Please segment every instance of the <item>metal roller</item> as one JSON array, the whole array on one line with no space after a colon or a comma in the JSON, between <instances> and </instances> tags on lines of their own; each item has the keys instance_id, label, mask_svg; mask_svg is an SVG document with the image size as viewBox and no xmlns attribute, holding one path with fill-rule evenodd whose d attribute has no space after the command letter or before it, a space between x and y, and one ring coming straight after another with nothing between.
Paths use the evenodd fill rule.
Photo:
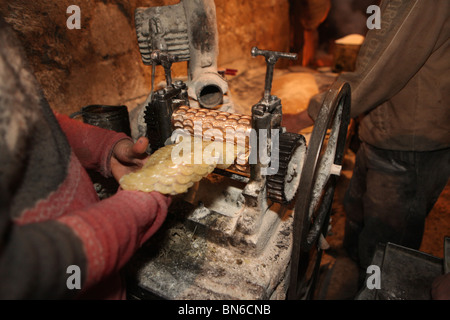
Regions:
<instances>
[{"instance_id":1,"label":"metal roller","mask_svg":"<svg viewBox=\"0 0 450 320\"><path fill-rule=\"evenodd\" d=\"M251 116L236 114L225 112L215 111L207 109L192 108L185 106L181 106L172 114L172 126L176 129L183 129L193 134L199 135L200 134L205 138L210 138L204 134L212 135L214 132L211 130L218 130L217 134L212 138L219 139L222 137L226 139L228 133L229 137L234 137L235 139L234 143L238 144L242 146L248 145L248 141L241 141L237 138L244 137L249 137L252 128L251 123Z\"/></svg>"},{"instance_id":2,"label":"metal roller","mask_svg":"<svg viewBox=\"0 0 450 320\"><path fill-rule=\"evenodd\" d=\"M233 171L239 174L249 176L249 169L250 135L252 129L251 122L251 116L223 112L206 109L192 108L185 106L181 106L172 114L172 125L175 130L180 129L194 136L201 137L206 140L219 141L223 141L224 138L227 143L231 139L234 144L246 148L246 153L238 154L236 164L229 168L229 171Z\"/></svg>"}]
</instances>

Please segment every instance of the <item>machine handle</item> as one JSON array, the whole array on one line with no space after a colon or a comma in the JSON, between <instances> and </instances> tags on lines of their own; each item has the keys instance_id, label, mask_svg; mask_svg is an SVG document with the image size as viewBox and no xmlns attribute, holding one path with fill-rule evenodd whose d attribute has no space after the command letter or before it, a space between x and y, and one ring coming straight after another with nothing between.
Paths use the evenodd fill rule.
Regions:
<instances>
[{"instance_id":1,"label":"machine handle","mask_svg":"<svg viewBox=\"0 0 450 320\"><path fill-rule=\"evenodd\" d=\"M164 67L165 72L165 76L167 85L167 87L171 87L172 86L172 82L171 67L174 62L178 62L179 58L176 56L163 52L159 50L156 50L151 53L151 60Z\"/></svg>"},{"instance_id":2,"label":"machine handle","mask_svg":"<svg viewBox=\"0 0 450 320\"><path fill-rule=\"evenodd\" d=\"M266 76L265 83L264 100L267 105L269 102L271 95L272 82L273 80L274 66L280 58L284 58L292 60L296 60L298 58L298 54L290 53L279 52L275 51L261 50L256 47L252 47L251 54L253 57L260 56L264 56L266 60L267 66Z\"/></svg>"},{"instance_id":3,"label":"machine handle","mask_svg":"<svg viewBox=\"0 0 450 320\"><path fill-rule=\"evenodd\" d=\"M263 56L270 61L267 62L274 64L279 60L277 59L283 58L293 60L297 60L298 56L297 54L293 53L278 52L276 51L261 50L256 47L253 47L251 51L252 56L254 57L259 56Z\"/></svg>"}]
</instances>

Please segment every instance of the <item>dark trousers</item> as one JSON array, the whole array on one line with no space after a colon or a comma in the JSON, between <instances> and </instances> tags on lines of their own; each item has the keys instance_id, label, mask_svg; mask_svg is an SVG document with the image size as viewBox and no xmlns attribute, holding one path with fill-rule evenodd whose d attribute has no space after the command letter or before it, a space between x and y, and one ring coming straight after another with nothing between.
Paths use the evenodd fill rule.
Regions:
<instances>
[{"instance_id":1,"label":"dark trousers","mask_svg":"<svg viewBox=\"0 0 450 320\"><path fill-rule=\"evenodd\" d=\"M418 250L421 244L424 230L425 220L447 183L450 176L450 149L428 152L408 152L384 150L362 143L357 153L354 171L344 202L344 207L346 214L344 245L351 257L358 260L361 268L365 270L370 263L378 243L385 243L390 242L413 249Z\"/></svg>"}]
</instances>

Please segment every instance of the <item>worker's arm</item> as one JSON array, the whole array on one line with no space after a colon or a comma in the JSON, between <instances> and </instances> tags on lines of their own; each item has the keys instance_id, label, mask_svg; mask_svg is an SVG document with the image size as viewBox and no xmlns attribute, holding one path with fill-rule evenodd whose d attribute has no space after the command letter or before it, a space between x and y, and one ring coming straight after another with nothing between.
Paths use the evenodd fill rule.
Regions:
<instances>
[{"instance_id":1,"label":"worker's arm","mask_svg":"<svg viewBox=\"0 0 450 320\"><path fill-rule=\"evenodd\" d=\"M170 201L168 197L156 192L150 194L141 192L125 191L120 190L114 196L86 209L75 211L57 220L70 227L82 241L87 257L87 275L85 289L101 280L105 276L117 271L129 260L134 252L152 235L159 229L165 219ZM76 148L78 156L82 156L84 165L91 168L99 168L106 176L113 175L118 182L122 176L142 166L147 156L148 138L141 138L135 143L122 134L81 123L58 114L57 118L70 142L72 148Z\"/></svg>"},{"instance_id":2,"label":"worker's arm","mask_svg":"<svg viewBox=\"0 0 450 320\"><path fill-rule=\"evenodd\" d=\"M82 164L84 168L98 171L105 177L112 177L111 166L111 159L114 155L113 151L116 144L122 140L126 140L132 142L131 138L123 133L118 133L114 131L101 128L72 119L65 115L55 112L56 117L60 126L65 134L73 151Z\"/></svg>"},{"instance_id":3,"label":"worker's arm","mask_svg":"<svg viewBox=\"0 0 450 320\"><path fill-rule=\"evenodd\" d=\"M0 299L57 299L73 297L83 291L67 289L68 266L78 266L81 271L81 281L82 289L86 289L120 269L137 249L159 228L165 219L170 199L158 193L147 193L127 191L120 191L110 198L90 206L80 208L79 203L89 191L93 192L92 185L87 177L83 181L80 163L72 156L69 164L59 163L62 167L67 167L66 177L57 188L36 202L30 202L28 209L33 211L37 221L33 223L21 221L22 216L15 216L11 211L17 202L26 200L16 196L16 191L27 185L27 172L39 170L37 166L30 166L29 154L40 151L35 149L33 138L35 131L25 131L15 136L13 131L23 123L21 116L4 117L8 124L0 129L9 129L7 135L0 134L0 188ZM46 121L54 123L50 128L58 127L47 104L39 105L38 100L33 100L25 95L15 94L12 86L8 92L1 94L2 100L0 107L5 110L18 109L19 103L35 106L29 109L43 109L49 111ZM115 146L112 158L117 160L119 168L123 174L123 163L134 163L135 150L133 143L121 145L120 141ZM51 175L37 174L42 179L55 179ZM42 141L41 145L56 143L50 139ZM53 138L63 134L59 130L55 130ZM42 166L48 159L42 153ZM58 212L62 216L56 217L51 212ZM137 147L141 151L145 148L145 144ZM111 165L113 174L117 165ZM0 56L0 68L4 61ZM15 100L17 96L24 98ZM42 131L42 127L35 127Z\"/></svg>"},{"instance_id":4,"label":"worker's arm","mask_svg":"<svg viewBox=\"0 0 450 320\"><path fill-rule=\"evenodd\" d=\"M86 289L111 274L120 270L128 261L137 249L159 229L165 220L170 202L169 198L157 192L148 193L133 191L119 191L117 194L86 209L75 211L57 220L72 229L82 242L87 261L86 280L82 289Z\"/></svg>"},{"instance_id":5,"label":"worker's arm","mask_svg":"<svg viewBox=\"0 0 450 320\"><path fill-rule=\"evenodd\" d=\"M148 139L144 137L139 138L135 144L131 138L127 136L123 133L119 133L94 126L72 119L65 115L59 114L55 112L56 117L71 146L77 157L85 168L96 170L101 173L106 177L114 176L117 181L124 175L129 173L143 166L147 157L146 151L148 146Z\"/></svg>"},{"instance_id":6,"label":"worker's arm","mask_svg":"<svg viewBox=\"0 0 450 320\"><path fill-rule=\"evenodd\" d=\"M113 196L86 209L74 211L57 220L69 227L81 239L87 261L86 271L87 277L83 288L86 289L98 282L108 275L121 269L139 247L156 232L165 220L170 199L157 192L147 193L120 190ZM122 176L142 166L147 156L148 138L140 138L135 144L123 134L84 124L64 116L58 115L57 117L72 147L77 149L77 155L83 157L83 165L89 168L96 168L106 176L114 176L118 182Z\"/></svg>"},{"instance_id":7,"label":"worker's arm","mask_svg":"<svg viewBox=\"0 0 450 320\"><path fill-rule=\"evenodd\" d=\"M404 0L402 1L383 1L381 5L381 29L369 30L358 57L356 71L349 73L343 73L337 80L349 82L352 90L352 98L351 117L355 117L368 112L396 95L421 68L435 48L439 46L438 37L445 24L450 8L450 2L446 0L427 1L423 0ZM312 98L308 111L314 120L318 114L325 92Z\"/></svg>"},{"instance_id":8,"label":"worker's arm","mask_svg":"<svg viewBox=\"0 0 450 320\"><path fill-rule=\"evenodd\" d=\"M155 233L165 220L170 199L158 193L149 194L129 191L119 191L116 195L83 210L76 210L56 220L29 224L20 226L12 222L6 210L0 213L0 284L0 299L60 299L74 297L110 275L120 270L138 248ZM78 266L81 271L81 290L69 290L67 286L68 266Z\"/></svg>"},{"instance_id":9,"label":"worker's arm","mask_svg":"<svg viewBox=\"0 0 450 320\"><path fill-rule=\"evenodd\" d=\"M19 42L0 16L0 257L0 299L62 299L76 296L81 291L68 289L67 282L69 276L68 267L77 265L81 270L81 284L83 290L121 268L134 251L156 231L165 219L170 199L158 193L146 193L122 191L108 199L93 205L83 205L83 194L95 195L92 185L77 159L73 156L52 112L40 91L37 82L25 60ZM112 147L95 148L91 147L79 150L95 152L94 159L99 159L105 173ZM107 146L111 146L118 141L116 133L110 140L107 136L103 141ZM127 154L120 156L120 151L112 156L125 163L129 160ZM33 211L33 219L27 218L29 211ZM85 137L81 131L74 130L81 137Z\"/></svg>"},{"instance_id":10,"label":"worker's arm","mask_svg":"<svg viewBox=\"0 0 450 320\"><path fill-rule=\"evenodd\" d=\"M83 292L78 290L69 290L65 284L69 276L68 267L74 265L80 267L82 289L86 289L117 271L126 263L131 256L162 224L165 219L170 199L158 193L147 193L127 191L119 191L109 199L81 209L76 204L92 186L90 182L76 177L81 171L70 169L78 163L73 157L66 178L58 189L53 192L57 195L57 201L51 201L54 197L50 194L32 208L36 217L44 217L53 211L52 206L63 206L66 214L54 220L26 224L13 222L10 210L13 202L19 201L10 187L21 181L26 184L25 174L29 169L26 162L11 162L12 158L8 156L8 142L0 137L0 146L4 152L0 154L0 163L7 163L10 170L6 174L0 173L0 299L28 299L33 298L44 299L72 297ZM133 162L133 146L127 145L120 147L120 142L116 146L123 151L116 151L117 162ZM31 150L30 141L26 135L21 135L17 144ZM118 165L122 172L130 167ZM67 185L68 181L79 181L75 184ZM77 209L70 210L74 203ZM43 176L43 180L51 178ZM145 149L145 144L140 148Z\"/></svg>"}]
</instances>

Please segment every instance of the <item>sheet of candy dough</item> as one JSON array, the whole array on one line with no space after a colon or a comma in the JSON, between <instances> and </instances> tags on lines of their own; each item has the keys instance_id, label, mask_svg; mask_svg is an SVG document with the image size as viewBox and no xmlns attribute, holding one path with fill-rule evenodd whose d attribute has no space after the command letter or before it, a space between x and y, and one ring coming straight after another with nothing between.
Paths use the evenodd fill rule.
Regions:
<instances>
[{"instance_id":1,"label":"sheet of candy dough","mask_svg":"<svg viewBox=\"0 0 450 320\"><path fill-rule=\"evenodd\" d=\"M235 160L238 154L244 152L248 153L247 149L234 145L228 145L227 151L227 143L219 142L203 141L198 138L194 138L174 144L166 146L156 151L147 161L143 168L137 171L124 176L120 180L121 189L148 192L156 191L163 194L172 195L180 194L184 193L198 181L212 173L216 167L220 169L227 169ZM200 149L203 156L199 158L197 153L195 157L193 152L198 152ZM185 157L184 150L191 155ZM228 150L228 158L225 154ZM233 151L230 156L229 150ZM201 148L198 147L201 141Z\"/></svg>"}]
</instances>

